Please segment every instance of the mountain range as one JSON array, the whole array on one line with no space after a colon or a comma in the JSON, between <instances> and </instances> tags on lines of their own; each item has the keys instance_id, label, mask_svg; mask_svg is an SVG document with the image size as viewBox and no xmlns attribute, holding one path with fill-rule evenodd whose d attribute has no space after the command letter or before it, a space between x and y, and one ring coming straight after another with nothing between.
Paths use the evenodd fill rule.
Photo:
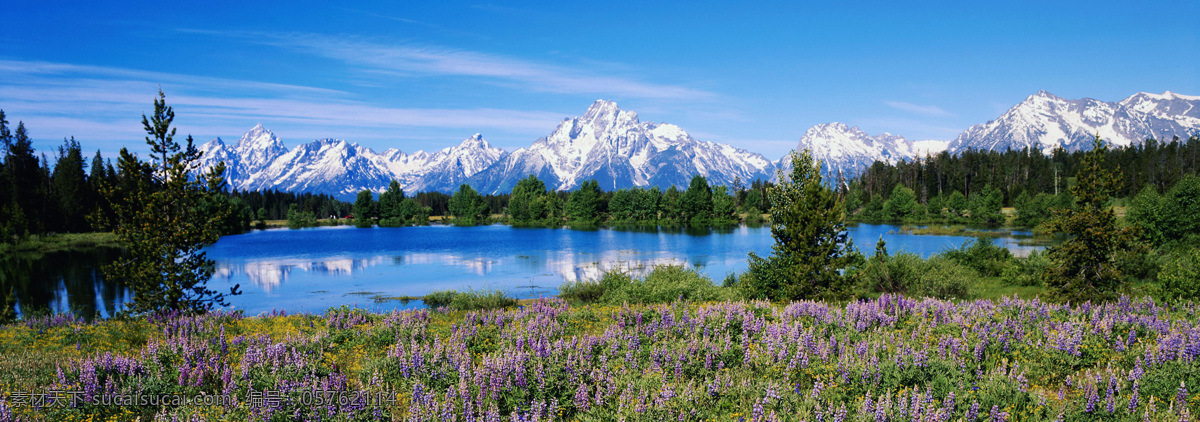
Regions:
<instances>
[{"instance_id":1,"label":"mountain range","mask_svg":"<svg viewBox=\"0 0 1200 422\"><path fill-rule=\"evenodd\" d=\"M563 119L551 133L528 146L511 152L492 146L478 133L455 146L432 152L389 149L380 153L346 140L320 139L288 149L272 132L258 124L230 146L219 137L200 146L204 168L225 161L230 187L241 190L281 190L330 194L347 200L363 189L381 193L395 179L408 192L429 191L452 192L465 182L483 193L508 193L518 180L533 174L555 190L572 190L585 180L596 179L605 191L633 187L686 186L693 175L701 174L714 184L728 185L775 178L776 169L789 170L788 157L772 160L762 155L723 144L698 140L674 124L641 122L636 112L621 109L613 101L597 100L580 117ZM1104 102L1092 99L1067 100L1043 91L1028 97L994 120L972 126L950 141L916 141L888 133L871 136L858 128L835 122L816 125L806 131L797 143L797 150L809 149L824 164L823 172L829 181L839 174L850 179L877 161L896 162L947 150L951 153L968 149L997 150L1030 148L1047 153L1058 147L1071 151L1087 148L1096 134L1117 147L1136 144L1149 137L1166 140L1200 134L1200 98L1168 92L1161 94L1139 93L1118 102Z\"/></svg>"}]
</instances>

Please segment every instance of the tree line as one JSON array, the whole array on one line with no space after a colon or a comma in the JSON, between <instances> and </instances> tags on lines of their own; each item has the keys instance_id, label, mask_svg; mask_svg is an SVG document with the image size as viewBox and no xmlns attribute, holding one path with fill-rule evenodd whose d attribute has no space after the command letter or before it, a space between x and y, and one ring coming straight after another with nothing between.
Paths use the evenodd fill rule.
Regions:
<instances>
[{"instance_id":1,"label":"tree line","mask_svg":"<svg viewBox=\"0 0 1200 422\"><path fill-rule=\"evenodd\" d=\"M452 195L430 192L408 198L395 180L375 201L373 192L366 190L359 192L353 207L356 224L366 227L377 221L382 226L421 224L431 215L450 217L453 224L470 225L501 221L516 225L539 226L614 224L693 225L729 225L741 222L744 213L748 222L762 221L763 212L771 207L764 192L773 184L756 180L748 187L738 184L733 188L710 184L704 176L695 175L685 190L672 186L664 191L658 187L644 188L636 187L607 192L600 190L597 180L588 180L572 191L553 191L533 174L517 183L510 194L482 195L468 184L462 184Z\"/></svg>"},{"instance_id":2,"label":"tree line","mask_svg":"<svg viewBox=\"0 0 1200 422\"><path fill-rule=\"evenodd\" d=\"M852 219L868 221L940 223L961 223L996 225L1004 222L1000 212L1001 207L1016 207L1018 225L1033 226L1047 219L1051 209L1067 206L1074 202L1070 188L1075 182L1075 175L1084 164L1087 151L1068 152L1060 147L1047 154L1031 149L997 151L969 150L953 155L947 152L892 164L877 161L863 173L840 187L846 198L847 211ZM1130 198L1146 187L1162 195L1185 177L1200 170L1200 137L1193 136L1185 140L1175 138L1168 142L1149 139L1138 145L1112 149L1106 153L1105 171L1122 170L1121 187L1112 193L1113 198Z\"/></svg>"}]
</instances>

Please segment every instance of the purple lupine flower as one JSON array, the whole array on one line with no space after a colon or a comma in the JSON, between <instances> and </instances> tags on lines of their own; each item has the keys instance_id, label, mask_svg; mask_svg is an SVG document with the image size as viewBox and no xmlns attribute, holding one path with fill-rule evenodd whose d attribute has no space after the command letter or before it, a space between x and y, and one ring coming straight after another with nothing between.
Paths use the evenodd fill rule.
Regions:
<instances>
[{"instance_id":1,"label":"purple lupine flower","mask_svg":"<svg viewBox=\"0 0 1200 422\"><path fill-rule=\"evenodd\" d=\"M1128 406L1128 410L1131 412L1135 412L1138 406L1139 394L1139 386L1138 381L1134 381L1131 391L1131 397Z\"/></svg>"},{"instance_id":2,"label":"purple lupine flower","mask_svg":"<svg viewBox=\"0 0 1200 422\"><path fill-rule=\"evenodd\" d=\"M1106 395L1105 402L1106 400L1106 410L1109 414L1115 412L1115 395L1116 389L1115 382L1115 378L1110 376L1110 381Z\"/></svg>"},{"instance_id":3,"label":"purple lupine flower","mask_svg":"<svg viewBox=\"0 0 1200 422\"><path fill-rule=\"evenodd\" d=\"M586 385L582 383L578 387L574 398L574 402L577 408L581 411L586 411L590 407L589 398L589 393L588 389Z\"/></svg>"},{"instance_id":4,"label":"purple lupine flower","mask_svg":"<svg viewBox=\"0 0 1200 422\"><path fill-rule=\"evenodd\" d=\"M847 410L844 403L842 403L839 408L835 413L834 418L834 422L844 422L847 414Z\"/></svg>"},{"instance_id":5,"label":"purple lupine flower","mask_svg":"<svg viewBox=\"0 0 1200 422\"><path fill-rule=\"evenodd\" d=\"M1085 407L1085 412L1090 413L1095 411L1097 400L1098 402L1098 396L1097 387L1093 386L1088 386L1086 390L1087 392L1087 401Z\"/></svg>"},{"instance_id":6,"label":"purple lupine flower","mask_svg":"<svg viewBox=\"0 0 1200 422\"><path fill-rule=\"evenodd\" d=\"M1008 417L1007 412L1000 412L998 405L993 405L990 414L990 418L991 422L1006 422Z\"/></svg>"},{"instance_id":7,"label":"purple lupine flower","mask_svg":"<svg viewBox=\"0 0 1200 422\"><path fill-rule=\"evenodd\" d=\"M952 390L943 401L943 409L945 409L947 415L952 415L955 410L955 394Z\"/></svg>"},{"instance_id":8,"label":"purple lupine flower","mask_svg":"<svg viewBox=\"0 0 1200 422\"><path fill-rule=\"evenodd\" d=\"M1143 364L1143 360L1139 357L1135 363L1135 367L1130 371L1129 380L1135 382L1139 380L1143 377L1144 372L1142 362Z\"/></svg>"},{"instance_id":9,"label":"purple lupine flower","mask_svg":"<svg viewBox=\"0 0 1200 422\"><path fill-rule=\"evenodd\" d=\"M819 397L823 388L823 383L819 381L814 384L814 387L811 394L811 397L815 399Z\"/></svg>"},{"instance_id":10,"label":"purple lupine flower","mask_svg":"<svg viewBox=\"0 0 1200 422\"><path fill-rule=\"evenodd\" d=\"M966 420L968 422L977 420L979 411L980 405L977 401L972 401L972 404L968 411L966 415Z\"/></svg>"},{"instance_id":11,"label":"purple lupine flower","mask_svg":"<svg viewBox=\"0 0 1200 422\"><path fill-rule=\"evenodd\" d=\"M1180 386L1177 390L1177 395L1176 400L1179 405L1186 407L1186 398L1188 394L1188 390L1185 385L1185 383L1181 380Z\"/></svg>"},{"instance_id":12,"label":"purple lupine flower","mask_svg":"<svg viewBox=\"0 0 1200 422\"><path fill-rule=\"evenodd\" d=\"M885 411L886 397L885 400L878 403L875 407L875 422L882 422L886 421L886 415Z\"/></svg>"}]
</instances>

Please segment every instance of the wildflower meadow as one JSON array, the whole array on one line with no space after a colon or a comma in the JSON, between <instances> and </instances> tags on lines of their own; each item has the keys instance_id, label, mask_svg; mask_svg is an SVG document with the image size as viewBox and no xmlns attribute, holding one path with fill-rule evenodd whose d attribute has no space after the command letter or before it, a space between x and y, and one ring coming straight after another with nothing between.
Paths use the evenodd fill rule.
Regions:
<instances>
[{"instance_id":1,"label":"wildflower meadow","mask_svg":"<svg viewBox=\"0 0 1200 422\"><path fill-rule=\"evenodd\" d=\"M738 301L625 306L570 305L561 299L540 299L502 310L453 311L446 308L378 313L340 307L320 315L269 315L156 313L146 317L87 322L61 315L26 320L0 328L0 420L284 420L537 421L569 420L870 421L1192 421L1200 412L1200 327L1195 303L1164 304L1147 299L1070 306L1016 298L957 302L886 295L877 299L840 303Z\"/></svg>"}]
</instances>

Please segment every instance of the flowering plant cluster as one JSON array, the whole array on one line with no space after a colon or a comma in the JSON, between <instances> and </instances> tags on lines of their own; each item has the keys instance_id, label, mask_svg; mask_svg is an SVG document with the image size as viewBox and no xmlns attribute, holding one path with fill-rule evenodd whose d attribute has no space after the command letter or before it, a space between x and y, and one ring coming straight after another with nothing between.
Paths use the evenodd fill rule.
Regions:
<instances>
[{"instance_id":1,"label":"flowering plant cluster","mask_svg":"<svg viewBox=\"0 0 1200 422\"><path fill-rule=\"evenodd\" d=\"M1190 421L1200 414L1200 364L1200 326L1195 303L1164 304L1145 299L1073 306L1018 299L957 302L886 295L877 299L835 304L820 302L724 302L604 307L572 306L559 299L539 299L511 309L462 312L419 310L378 314L340 307L320 315L270 315L246 318L237 313L158 314L145 319L88 323L66 318L53 323L8 325L0 333L0 358L14 363L19 343L37 344L60 359L32 362L23 377L0 376L0 418L46 419L273 420L547 421L564 420L924 421L1015 421L1038 420ZM132 395L219 395L230 399L217 406L105 406L97 397ZM16 391L74 391L85 400L67 404L15 405ZM313 397L336 397L314 405Z\"/></svg>"}]
</instances>

